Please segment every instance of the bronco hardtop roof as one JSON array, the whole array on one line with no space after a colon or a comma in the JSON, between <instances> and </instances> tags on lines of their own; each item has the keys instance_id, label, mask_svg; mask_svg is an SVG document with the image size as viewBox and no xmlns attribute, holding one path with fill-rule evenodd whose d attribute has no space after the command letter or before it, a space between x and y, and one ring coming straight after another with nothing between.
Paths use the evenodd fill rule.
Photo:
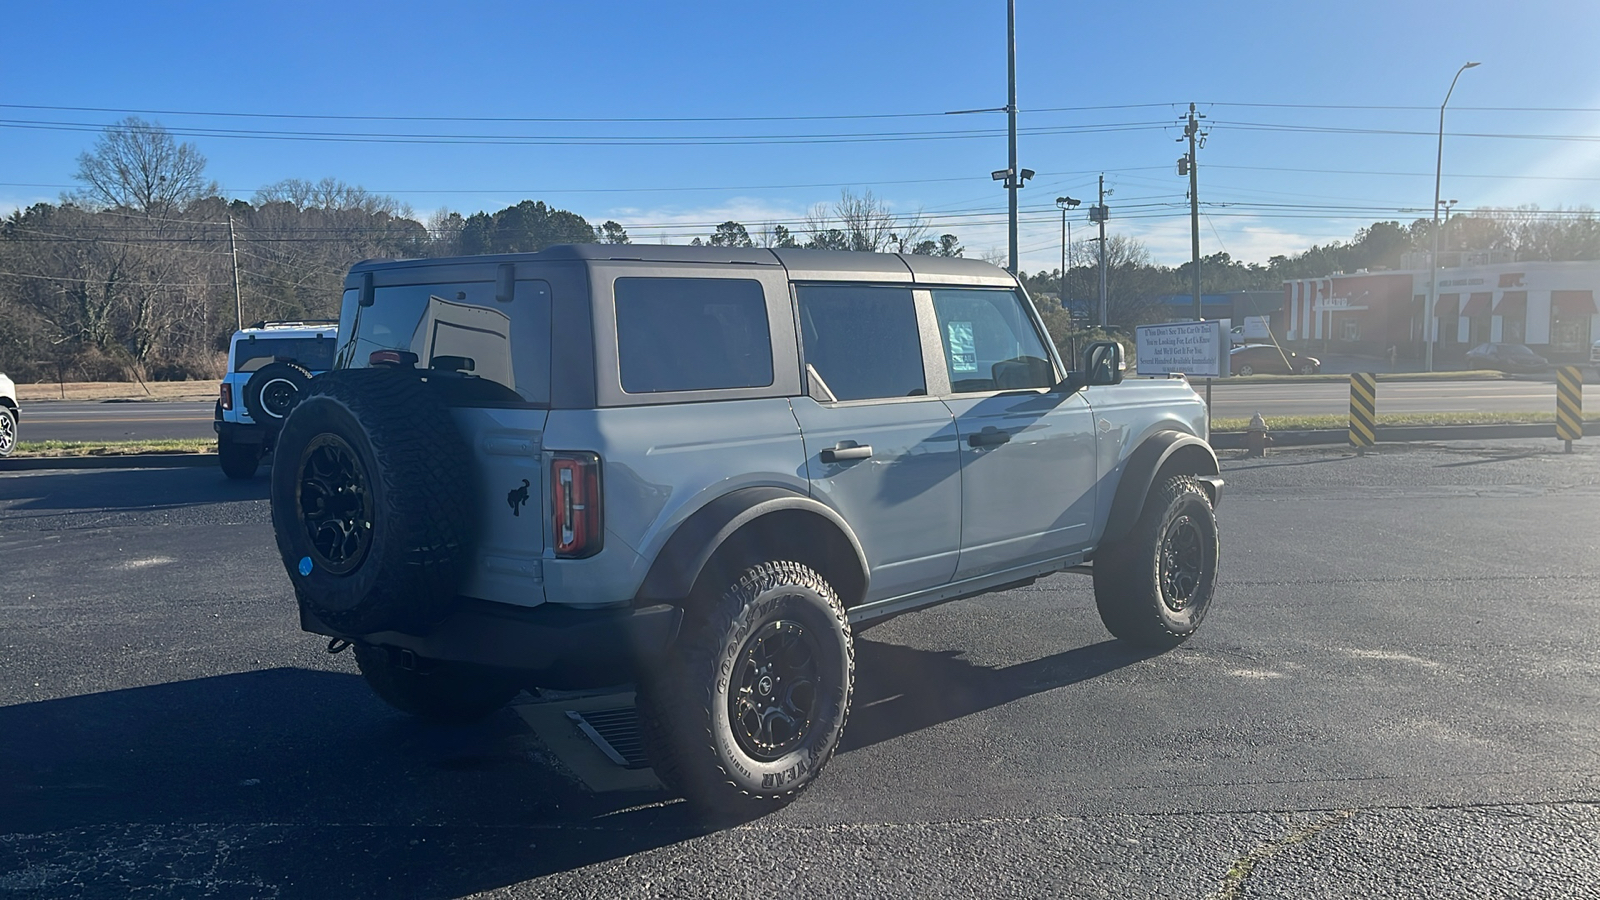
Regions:
<instances>
[{"instance_id":1,"label":"bronco hardtop roof","mask_svg":"<svg viewBox=\"0 0 1600 900\"><path fill-rule=\"evenodd\" d=\"M794 280L835 281L867 280L915 283L999 286L1015 286L1015 280L1002 269L978 260L908 254L796 249L740 248L629 244L558 244L537 252L426 259L369 259L353 265L345 284L347 289L360 288L362 273L402 269L453 266L491 267L505 264L567 262L621 262L756 265L783 266Z\"/></svg>"}]
</instances>

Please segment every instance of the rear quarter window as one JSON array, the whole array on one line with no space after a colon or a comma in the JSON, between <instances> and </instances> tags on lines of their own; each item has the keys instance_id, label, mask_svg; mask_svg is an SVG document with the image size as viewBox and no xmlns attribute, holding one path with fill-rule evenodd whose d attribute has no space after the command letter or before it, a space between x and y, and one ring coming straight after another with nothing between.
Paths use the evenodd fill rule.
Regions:
<instances>
[{"instance_id":1,"label":"rear quarter window","mask_svg":"<svg viewBox=\"0 0 1600 900\"><path fill-rule=\"evenodd\" d=\"M293 361L314 372L319 372L332 368L335 354L336 342L332 337L278 338L257 336L244 338L235 342L233 367L236 372L253 372L279 359Z\"/></svg>"},{"instance_id":2,"label":"rear quarter window","mask_svg":"<svg viewBox=\"0 0 1600 900\"><path fill-rule=\"evenodd\" d=\"M754 280L702 278L617 278L614 291L621 388L631 394L764 387L773 384L773 361L765 298L761 284Z\"/></svg>"}]
</instances>

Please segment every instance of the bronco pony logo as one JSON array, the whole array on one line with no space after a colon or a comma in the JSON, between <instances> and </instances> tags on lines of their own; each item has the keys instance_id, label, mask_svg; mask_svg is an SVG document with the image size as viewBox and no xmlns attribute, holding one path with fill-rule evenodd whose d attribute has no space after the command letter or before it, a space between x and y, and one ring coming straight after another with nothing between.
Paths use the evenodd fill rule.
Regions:
<instances>
[{"instance_id":1,"label":"bronco pony logo","mask_svg":"<svg viewBox=\"0 0 1600 900\"><path fill-rule=\"evenodd\" d=\"M520 508L529 501L529 495L530 481L523 478L521 487L508 492L507 501L513 512L514 516L520 517Z\"/></svg>"}]
</instances>

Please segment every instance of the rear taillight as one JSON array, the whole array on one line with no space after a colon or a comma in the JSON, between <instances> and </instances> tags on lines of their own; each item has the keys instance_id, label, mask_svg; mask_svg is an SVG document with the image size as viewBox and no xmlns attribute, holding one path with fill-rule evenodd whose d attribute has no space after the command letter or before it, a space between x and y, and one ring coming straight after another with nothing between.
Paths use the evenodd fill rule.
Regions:
<instances>
[{"instance_id":1,"label":"rear taillight","mask_svg":"<svg viewBox=\"0 0 1600 900\"><path fill-rule=\"evenodd\" d=\"M579 452L558 452L553 454L550 472L550 495L554 552L557 557L576 558L591 556L601 550L603 530L603 509L600 480L600 458L595 453Z\"/></svg>"},{"instance_id":2,"label":"rear taillight","mask_svg":"<svg viewBox=\"0 0 1600 900\"><path fill-rule=\"evenodd\" d=\"M221 408L225 411L233 411L233 395L230 384L223 382L220 386L220 395L219 400Z\"/></svg>"}]
</instances>

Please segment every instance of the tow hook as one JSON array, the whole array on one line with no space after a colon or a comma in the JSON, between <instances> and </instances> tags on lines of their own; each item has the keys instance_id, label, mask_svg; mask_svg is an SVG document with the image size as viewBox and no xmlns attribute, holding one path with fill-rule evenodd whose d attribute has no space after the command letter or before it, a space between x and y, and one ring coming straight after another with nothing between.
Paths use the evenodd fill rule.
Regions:
<instances>
[{"instance_id":1,"label":"tow hook","mask_svg":"<svg viewBox=\"0 0 1600 900\"><path fill-rule=\"evenodd\" d=\"M337 655L352 646L352 642L341 638L334 638L329 640L326 651L330 655Z\"/></svg>"}]
</instances>

